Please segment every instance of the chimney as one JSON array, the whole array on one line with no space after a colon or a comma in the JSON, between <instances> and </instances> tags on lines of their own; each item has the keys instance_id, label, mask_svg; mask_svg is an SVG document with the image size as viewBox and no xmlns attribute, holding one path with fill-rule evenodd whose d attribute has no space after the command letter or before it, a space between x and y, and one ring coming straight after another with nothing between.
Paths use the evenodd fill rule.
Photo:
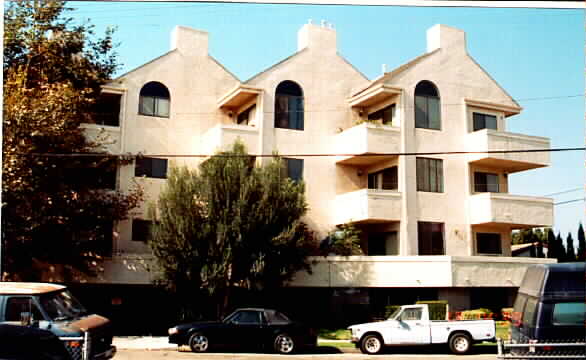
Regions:
<instances>
[{"instance_id":1,"label":"chimney","mask_svg":"<svg viewBox=\"0 0 586 360\"><path fill-rule=\"evenodd\" d=\"M427 30L427 52L431 52L439 48L446 49L451 52L459 52L466 53L466 35L464 31L456 28L451 27L441 24L437 24Z\"/></svg>"},{"instance_id":2,"label":"chimney","mask_svg":"<svg viewBox=\"0 0 586 360\"><path fill-rule=\"evenodd\" d=\"M176 26L173 30L171 38L171 50L177 49L182 54L190 56L208 56L208 33L206 32L183 26Z\"/></svg>"},{"instance_id":3,"label":"chimney","mask_svg":"<svg viewBox=\"0 0 586 360\"><path fill-rule=\"evenodd\" d=\"M333 27L333 25L328 23L324 20L321 20L321 25L312 24L311 21L309 23L302 26L298 33L298 51L307 48L316 51L322 52L337 53L336 32Z\"/></svg>"}]
</instances>

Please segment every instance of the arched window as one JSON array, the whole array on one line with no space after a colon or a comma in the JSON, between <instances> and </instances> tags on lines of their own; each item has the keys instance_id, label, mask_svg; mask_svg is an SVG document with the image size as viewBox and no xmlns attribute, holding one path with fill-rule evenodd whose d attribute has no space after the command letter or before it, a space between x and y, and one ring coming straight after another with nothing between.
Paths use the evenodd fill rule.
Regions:
<instances>
[{"instance_id":1,"label":"arched window","mask_svg":"<svg viewBox=\"0 0 586 360\"><path fill-rule=\"evenodd\" d=\"M422 128L440 130L441 128L441 119L440 98L436 86L430 81L425 80L418 83L415 89L415 128Z\"/></svg>"},{"instance_id":2,"label":"arched window","mask_svg":"<svg viewBox=\"0 0 586 360\"><path fill-rule=\"evenodd\" d=\"M287 80L280 83L276 88L275 101L275 127L280 128L302 130L304 129L304 102L302 89L299 85L292 81Z\"/></svg>"},{"instance_id":3,"label":"arched window","mask_svg":"<svg viewBox=\"0 0 586 360\"><path fill-rule=\"evenodd\" d=\"M168 89L162 84L158 82L149 82L143 86L140 92L139 107L139 114L143 115L161 117L169 117L170 101L170 95Z\"/></svg>"}]
</instances>

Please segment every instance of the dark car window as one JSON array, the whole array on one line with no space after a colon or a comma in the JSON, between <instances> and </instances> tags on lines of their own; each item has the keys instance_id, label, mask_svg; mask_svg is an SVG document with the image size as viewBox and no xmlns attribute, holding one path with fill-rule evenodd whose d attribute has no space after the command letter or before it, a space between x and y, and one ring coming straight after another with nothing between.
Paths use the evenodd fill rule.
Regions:
<instances>
[{"instance_id":1,"label":"dark car window","mask_svg":"<svg viewBox=\"0 0 586 360\"><path fill-rule=\"evenodd\" d=\"M286 324L291 322L289 318L285 315L277 311L266 311L267 322L271 324Z\"/></svg>"},{"instance_id":2,"label":"dark car window","mask_svg":"<svg viewBox=\"0 0 586 360\"><path fill-rule=\"evenodd\" d=\"M586 303L580 302L568 302L566 303L558 303L554 304L553 317L553 321L552 321L554 325L571 326L584 326L586 307Z\"/></svg>"},{"instance_id":3,"label":"dark car window","mask_svg":"<svg viewBox=\"0 0 586 360\"><path fill-rule=\"evenodd\" d=\"M236 323L243 324L259 324L261 323L260 318L260 312L256 311L241 311L232 318L232 321Z\"/></svg>"},{"instance_id":4,"label":"dark car window","mask_svg":"<svg viewBox=\"0 0 586 360\"><path fill-rule=\"evenodd\" d=\"M5 321L12 322L21 322L21 315L24 313L32 313L32 320L42 320L44 319L42 315L36 304L31 297L10 297L7 302L5 317Z\"/></svg>"}]
</instances>

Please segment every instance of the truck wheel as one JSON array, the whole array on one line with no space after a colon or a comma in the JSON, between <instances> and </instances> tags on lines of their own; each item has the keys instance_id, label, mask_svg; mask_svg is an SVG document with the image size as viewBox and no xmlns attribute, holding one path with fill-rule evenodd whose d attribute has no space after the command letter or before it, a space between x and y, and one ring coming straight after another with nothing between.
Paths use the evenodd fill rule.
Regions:
<instances>
[{"instance_id":1,"label":"truck wheel","mask_svg":"<svg viewBox=\"0 0 586 360\"><path fill-rule=\"evenodd\" d=\"M192 351L195 352L199 352L199 353L208 351L209 347L209 340L207 336L206 336L202 333L195 333L189 337L189 345Z\"/></svg>"},{"instance_id":2,"label":"truck wheel","mask_svg":"<svg viewBox=\"0 0 586 360\"><path fill-rule=\"evenodd\" d=\"M471 340L470 336L464 333L458 333L451 336L449 340L449 347L452 353L459 355L465 354L470 351L471 345Z\"/></svg>"},{"instance_id":3,"label":"truck wheel","mask_svg":"<svg viewBox=\"0 0 586 360\"><path fill-rule=\"evenodd\" d=\"M383 342L380 336L375 334L369 334L364 336L361 342L360 348L362 353L369 354L376 354L382 351L383 346Z\"/></svg>"}]
</instances>

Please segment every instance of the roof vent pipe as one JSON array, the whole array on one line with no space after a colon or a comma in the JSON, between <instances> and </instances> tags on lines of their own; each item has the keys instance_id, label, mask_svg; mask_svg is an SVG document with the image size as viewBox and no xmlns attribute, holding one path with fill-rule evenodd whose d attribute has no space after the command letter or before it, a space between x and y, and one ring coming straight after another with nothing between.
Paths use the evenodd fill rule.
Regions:
<instances>
[{"instance_id":1,"label":"roof vent pipe","mask_svg":"<svg viewBox=\"0 0 586 360\"><path fill-rule=\"evenodd\" d=\"M386 64L382 64L382 72L383 76L387 71L387 67Z\"/></svg>"}]
</instances>

